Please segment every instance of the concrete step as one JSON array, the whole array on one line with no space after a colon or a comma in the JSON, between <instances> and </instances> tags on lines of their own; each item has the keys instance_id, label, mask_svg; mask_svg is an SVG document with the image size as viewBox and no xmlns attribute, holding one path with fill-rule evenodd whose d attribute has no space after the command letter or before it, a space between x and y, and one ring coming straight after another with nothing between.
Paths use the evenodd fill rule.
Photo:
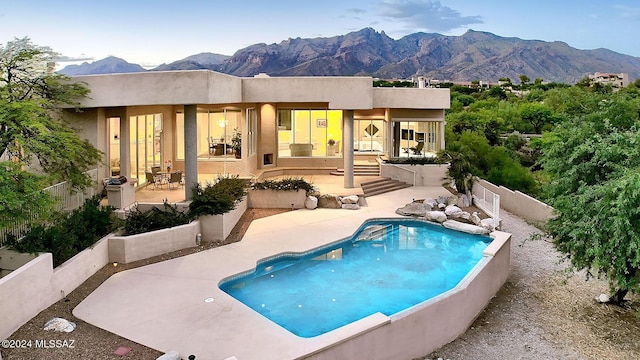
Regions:
<instances>
[{"instance_id":1,"label":"concrete step","mask_svg":"<svg viewBox=\"0 0 640 360\"><path fill-rule=\"evenodd\" d=\"M370 181L360 184L363 191L365 197L369 196L376 195L388 192L401 189L412 186L412 185L402 182L398 180L394 180L389 178L381 178L374 180Z\"/></svg>"},{"instance_id":2,"label":"concrete step","mask_svg":"<svg viewBox=\"0 0 640 360\"><path fill-rule=\"evenodd\" d=\"M379 176L380 172L379 164L354 164L354 176ZM333 175L340 176L344 176L344 169L338 169L330 173Z\"/></svg>"}]
</instances>

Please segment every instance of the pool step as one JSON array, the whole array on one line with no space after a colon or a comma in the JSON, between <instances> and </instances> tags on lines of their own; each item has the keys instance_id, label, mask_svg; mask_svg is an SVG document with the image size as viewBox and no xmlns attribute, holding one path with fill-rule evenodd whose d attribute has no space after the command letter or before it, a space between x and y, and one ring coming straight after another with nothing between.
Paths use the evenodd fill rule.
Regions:
<instances>
[{"instance_id":1,"label":"pool step","mask_svg":"<svg viewBox=\"0 0 640 360\"><path fill-rule=\"evenodd\" d=\"M366 197L380 194L413 186L412 185L398 180L395 180L384 177L378 179L361 183L361 187L363 191L364 197Z\"/></svg>"}]
</instances>

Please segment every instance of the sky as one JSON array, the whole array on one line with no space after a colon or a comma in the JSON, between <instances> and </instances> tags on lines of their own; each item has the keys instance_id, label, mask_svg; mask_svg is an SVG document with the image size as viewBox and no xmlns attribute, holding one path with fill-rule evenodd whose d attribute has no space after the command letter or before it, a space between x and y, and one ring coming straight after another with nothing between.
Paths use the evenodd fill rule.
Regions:
<instances>
[{"instance_id":1,"label":"sky","mask_svg":"<svg viewBox=\"0 0 640 360\"><path fill-rule=\"evenodd\" d=\"M188 56L204 52L232 55L238 50L257 43L278 43L289 38L331 37L370 27L395 39L417 32L438 33L446 35L463 35L467 30L486 31L504 37L516 37L529 40L562 41L577 49L605 48L624 54L640 57L640 47L635 40L640 35L640 2L636 0L346 0L114 0L107 1L79 0L0 0L0 47L17 38L28 37L36 45L49 47L60 54L59 67L84 61L91 62L110 56L115 56L148 68L182 59Z\"/></svg>"}]
</instances>

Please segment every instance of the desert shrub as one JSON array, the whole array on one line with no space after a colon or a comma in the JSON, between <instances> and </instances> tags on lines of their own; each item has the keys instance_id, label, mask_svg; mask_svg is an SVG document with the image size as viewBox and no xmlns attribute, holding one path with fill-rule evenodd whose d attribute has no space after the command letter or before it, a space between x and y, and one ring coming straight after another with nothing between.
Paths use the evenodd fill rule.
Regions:
<instances>
[{"instance_id":1,"label":"desert shrub","mask_svg":"<svg viewBox=\"0 0 640 360\"><path fill-rule=\"evenodd\" d=\"M177 226L186 224L190 222L189 214L177 210L177 206L172 205L165 201L163 204L163 208L154 207L149 210L142 212L136 205L131 211L127 217L124 228L126 235L133 235Z\"/></svg>"},{"instance_id":2,"label":"desert shrub","mask_svg":"<svg viewBox=\"0 0 640 360\"><path fill-rule=\"evenodd\" d=\"M84 202L83 206L68 213L59 212L54 214L48 224L41 224L32 226L25 236L19 240L14 237L9 238L9 245L18 251L31 253L46 252L52 253L54 267L61 264L83 250L93 245L101 238L116 229L117 223L113 214L113 208L109 206L103 207L99 205L99 198L95 197Z\"/></svg>"},{"instance_id":3,"label":"desert shrub","mask_svg":"<svg viewBox=\"0 0 640 360\"><path fill-rule=\"evenodd\" d=\"M313 185L302 178L284 178L279 180L270 180L268 179L261 182L257 182L253 184L251 188L254 190L266 190L287 191L291 191L304 190L308 193L314 191L315 189Z\"/></svg>"},{"instance_id":4,"label":"desert shrub","mask_svg":"<svg viewBox=\"0 0 640 360\"><path fill-rule=\"evenodd\" d=\"M192 189L192 200L189 206L189 217L193 218L205 215L217 215L226 213L234 209L246 194L249 180L241 179L237 176L232 176L224 177L220 176L215 183L204 186L198 183Z\"/></svg>"},{"instance_id":5,"label":"desert shrub","mask_svg":"<svg viewBox=\"0 0 640 360\"><path fill-rule=\"evenodd\" d=\"M447 163L449 159L439 156L427 157L429 156L417 156L413 157L396 157L385 160L385 163L393 164L410 165L416 165L437 164L442 164Z\"/></svg>"}]
</instances>

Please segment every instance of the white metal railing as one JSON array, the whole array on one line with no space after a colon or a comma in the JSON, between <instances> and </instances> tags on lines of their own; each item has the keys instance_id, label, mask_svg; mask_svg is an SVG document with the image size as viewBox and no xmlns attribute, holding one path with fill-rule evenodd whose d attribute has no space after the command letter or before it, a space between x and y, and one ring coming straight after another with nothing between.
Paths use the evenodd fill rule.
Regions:
<instances>
[{"instance_id":1,"label":"white metal railing","mask_svg":"<svg viewBox=\"0 0 640 360\"><path fill-rule=\"evenodd\" d=\"M97 178L98 170L94 169L86 172L91 178L91 185L86 188L81 192L73 188L70 183L66 181L53 185L42 190L48 192L56 201L54 208L57 211L71 211L83 205L85 200L94 196L97 188ZM4 231L0 231L0 248L6 240L7 233L10 233L19 238L25 235L28 230L31 223L34 219L32 218L15 224Z\"/></svg>"},{"instance_id":2,"label":"white metal railing","mask_svg":"<svg viewBox=\"0 0 640 360\"><path fill-rule=\"evenodd\" d=\"M500 195L496 194L485 187L481 185L477 181L473 183L472 192L473 203L486 213L492 217L493 221L495 227L498 227L500 223Z\"/></svg>"},{"instance_id":3,"label":"white metal railing","mask_svg":"<svg viewBox=\"0 0 640 360\"><path fill-rule=\"evenodd\" d=\"M407 171L411 173L413 178L412 186L415 186L416 184L416 171L409 169L408 168L399 166L395 164L389 164L401 170Z\"/></svg>"}]
</instances>

